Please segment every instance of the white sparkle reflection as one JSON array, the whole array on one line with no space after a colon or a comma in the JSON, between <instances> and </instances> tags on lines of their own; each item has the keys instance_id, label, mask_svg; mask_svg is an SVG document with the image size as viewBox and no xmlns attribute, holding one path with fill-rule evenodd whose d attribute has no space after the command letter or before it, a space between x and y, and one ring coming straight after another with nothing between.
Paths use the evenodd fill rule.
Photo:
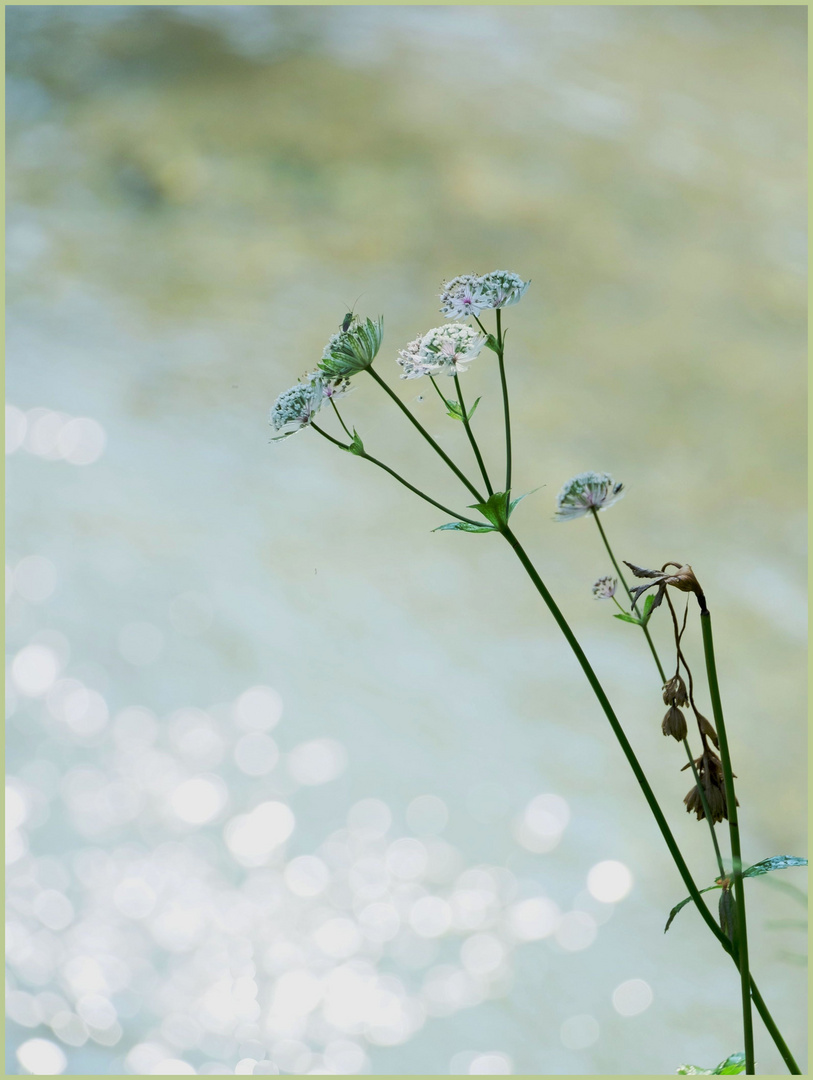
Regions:
<instances>
[{"instance_id":1,"label":"white sparkle reflection","mask_svg":"<svg viewBox=\"0 0 813 1080\"><path fill-rule=\"evenodd\" d=\"M56 679L60 666L59 660L54 650L43 644L33 643L22 648L14 657L11 667L12 680L17 691L25 697L39 697L46 694Z\"/></svg>"},{"instance_id":2,"label":"white sparkle reflection","mask_svg":"<svg viewBox=\"0 0 813 1080\"><path fill-rule=\"evenodd\" d=\"M287 768L292 777L300 783L309 786L316 786L336 779L345 769L347 762L347 755L343 745L334 739L322 738L302 743L295 747L287 756Z\"/></svg>"},{"instance_id":3,"label":"white sparkle reflection","mask_svg":"<svg viewBox=\"0 0 813 1080\"><path fill-rule=\"evenodd\" d=\"M561 915L558 905L547 897L534 897L514 903L508 910L508 927L511 933L517 940L524 941L540 940L550 936L557 928Z\"/></svg>"},{"instance_id":4,"label":"white sparkle reflection","mask_svg":"<svg viewBox=\"0 0 813 1080\"><path fill-rule=\"evenodd\" d=\"M587 886L590 893L595 899L604 903L614 903L626 897L632 889L633 883L632 875L628 868L622 863L614 860L601 861L592 867L587 876Z\"/></svg>"},{"instance_id":5,"label":"white sparkle reflection","mask_svg":"<svg viewBox=\"0 0 813 1080\"><path fill-rule=\"evenodd\" d=\"M589 914L576 910L567 913L562 916L555 931L555 939L562 948L568 951L580 951L588 947L595 941L598 931L597 923Z\"/></svg>"},{"instance_id":6,"label":"white sparkle reflection","mask_svg":"<svg viewBox=\"0 0 813 1080\"><path fill-rule=\"evenodd\" d=\"M281 718L283 710L283 702L279 693L274 689L267 686L259 685L248 689L239 696L233 707L233 717L238 726L251 730L265 731L270 730L278 724Z\"/></svg>"},{"instance_id":7,"label":"white sparkle reflection","mask_svg":"<svg viewBox=\"0 0 813 1080\"><path fill-rule=\"evenodd\" d=\"M621 1016L630 1017L638 1015L650 1007L654 998L653 992L649 984L642 979L635 978L626 981L617 986L612 995L612 1000L614 1008Z\"/></svg>"},{"instance_id":8,"label":"white sparkle reflection","mask_svg":"<svg viewBox=\"0 0 813 1080\"><path fill-rule=\"evenodd\" d=\"M170 796L170 805L174 814L184 822L195 825L204 824L216 818L226 804L228 793L225 783L217 775L205 775L186 780L174 788Z\"/></svg>"},{"instance_id":9,"label":"white sparkle reflection","mask_svg":"<svg viewBox=\"0 0 813 1080\"><path fill-rule=\"evenodd\" d=\"M67 1065L66 1055L58 1045L46 1039L34 1038L23 1043L17 1048L16 1055L19 1063L27 1072L37 1075L55 1075L63 1073Z\"/></svg>"},{"instance_id":10,"label":"white sparkle reflection","mask_svg":"<svg viewBox=\"0 0 813 1080\"><path fill-rule=\"evenodd\" d=\"M251 813L236 816L226 825L225 836L227 846L237 861L246 866L258 866L264 864L275 849L284 843L293 832L295 821L293 813L287 805L281 802L272 800L259 804Z\"/></svg>"},{"instance_id":11,"label":"white sparkle reflection","mask_svg":"<svg viewBox=\"0 0 813 1080\"><path fill-rule=\"evenodd\" d=\"M106 434L102 425L92 418L78 417L69 420L60 427L56 435L56 452L66 461L74 465L87 465L96 462L103 454L106 444Z\"/></svg>"},{"instance_id":12,"label":"white sparkle reflection","mask_svg":"<svg viewBox=\"0 0 813 1080\"><path fill-rule=\"evenodd\" d=\"M567 802L560 796L553 794L541 794L530 801L519 820L515 824L515 835L520 844L528 850L538 853L545 853L554 849L559 843L570 818L570 811Z\"/></svg>"},{"instance_id":13,"label":"white sparkle reflection","mask_svg":"<svg viewBox=\"0 0 813 1080\"><path fill-rule=\"evenodd\" d=\"M283 875L286 886L294 895L302 897L313 897L323 892L330 882L330 873L324 862L316 856L304 855L295 858L287 864Z\"/></svg>"}]
</instances>

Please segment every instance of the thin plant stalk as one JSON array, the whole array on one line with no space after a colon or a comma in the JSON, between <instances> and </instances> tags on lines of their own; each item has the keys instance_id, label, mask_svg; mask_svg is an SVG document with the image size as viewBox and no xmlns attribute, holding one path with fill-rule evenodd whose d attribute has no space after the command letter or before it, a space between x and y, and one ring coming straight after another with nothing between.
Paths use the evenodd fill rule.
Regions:
<instances>
[{"instance_id":1,"label":"thin plant stalk","mask_svg":"<svg viewBox=\"0 0 813 1080\"><path fill-rule=\"evenodd\" d=\"M592 515L612 563L625 591L630 599L634 610L639 614L635 601L633 601L631 593L626 581L607 539L605 532L599 519L597 508L592 508ZM662 681L662 683L666 683L666 676L647 626L641 626L643 631Z\"/></svg>"},{"instance_id":2,"label":"thin plant stalk","mask_svg":"<svg viewBox=\"0 0 813 1080\"><path fill-rule=\"evenodd\" d=\"M489 334L479 318L475 316L475 320L485 336L495 341L499 368L503 400L506 453L506 470L505 491L510 493L512 480L512 448L509 399L504 360L504 342L501 325L501 309L496 308L496 327L497 331L496 338Z\"/></svg>"},{"instance_id":3,"label":"thin plant stalk","mask_svg":"<svg viewBox=\"0 0 813 1080\"><path fill-rule=\"evenodd\" d=\"M427 502L454 518L472 525L479 525L480 523L446 507L413 485L388 466L365 451L360 451L355 454L374 464L389 474L406 488ZM351 448L335 438L312 421L310 426L323 437L343 450L347 451Z\"/></svg>"},{"instance_id":4,"label":"thin plant stalk","mask_svg":"<svg viewBox=\"0 0 813 1080\"><path fill-rule=\"evenodd\" d=\"M685 749L707 822L718 868L721 878L725 873L724 866L705 792L700 780L688 740L684 738L682 742ZM592 515L608 554L634 610L640 617L640 613L615 556L599 518L597 509L592 507ZM665 673L653 641L646 625L641 626L660 676L662 683L666 683ZM677 618L672 610L673 619Z\"/></svg>"},{"instance_id":5,"label":"thin plant stalk","mask_svg":"<svg viewBox=\"0 0 813 1080\"><path fill-rule=\"evenodd\" d=\"M459 375L455 372L454 377L454 381L463 423L473 451L482 475L489 496L493 495L493 489L479 448L473 433L466 410L459 379Z\"/></svg>"},{"instance_id":6,"label":"thin plant stalk","mask_svg":"<svg viewBox=\"0 0 813 1080\"><path fill-rule=\"evenodd\" d=\"M501 308L496 308L496 316L498 359L504 407L504 419L506 450L506 475L505 488L506 492L510 492L512 483L512 447L509 398L504 359L504 345L501 324Z\"/></svg>"},{"instance_id":7,"label":"thin plant stalk","mask_svg":"<svg viewBox=\"0 0 813 1080\"><path fill-rule=\"evenodd\" d=\"M478 503L484 502L483 497L474 486L437 443L388 385L377 373L371 365L365 369L396 404L429 444L472 494Z\"/></svg>"},{"instance_id":8,"label":"thin plant stalk","mask_svg":"<svg viewBox=\"0 0 813 1080\"><path fill-rule=\"evenodd\" d=\"M754 1048L749 979L749 963L744 883L737 809L733 774L717 676L710 612L703 606L701 613L701 624L709 690L718 738L724 777L732 857L735 900L735 926L740 970L746 1062L746 1073L754 1074Z\"/></svg>"}]
</instances>

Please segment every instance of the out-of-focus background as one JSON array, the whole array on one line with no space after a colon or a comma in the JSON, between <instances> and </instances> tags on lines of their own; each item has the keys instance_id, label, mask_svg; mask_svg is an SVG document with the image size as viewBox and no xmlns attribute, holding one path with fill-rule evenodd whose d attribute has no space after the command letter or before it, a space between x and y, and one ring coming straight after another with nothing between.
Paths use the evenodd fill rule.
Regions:
<instances>
[{"instance_id":1,"label":"out-of-focus background","mask_svg":"<svg viewBox=\"0 0 813 1080\"><path fill-rule=\"evenodd\" d=\"M628 494L602 518L619 556L649 567L673 559L692 563L714 614L720 674L739 783L745 859L805 853L804 150L806 11L790 7L75 7L8 7L7 619L8 640L9 1073L671 1073L684 1061L709 1067L741 1047L736 971L688 908L664 937L665 915L685 892L621 754L568 649L507 546L494 537L430 532L445 520L366 463L336 451L311 431L269 446L268 407L319 355L350 305L387 321L378 369L462 464L472 465L462 433L420 382L399 383L395 355L410 338L441 322L436 294L444 276L505 268L533 281L521 304L506 311L518 492L540 487L516 512L516 527L603 679L701 885L716 877L706 826L685 814L682 748L661 736L661 685L640 634L590 595L594 579L612 571L591 521L552 522L556 491L575 472L609 470ZM764 996L800 1062L805 1052L804 871L790 870L754 881L749 893L753 967ZM469 501L372 382L361 377L344 410L372 452L459 509ZM475 360L464 384L487 457L501 470L501 412L493 354ZM783 1072L776 1050L757 1022L760 1071ZM698 623L691 608L686 650L702 673ZM652 631L668 659L669 627L659 612Z\"/></svg>"}]
</instances>

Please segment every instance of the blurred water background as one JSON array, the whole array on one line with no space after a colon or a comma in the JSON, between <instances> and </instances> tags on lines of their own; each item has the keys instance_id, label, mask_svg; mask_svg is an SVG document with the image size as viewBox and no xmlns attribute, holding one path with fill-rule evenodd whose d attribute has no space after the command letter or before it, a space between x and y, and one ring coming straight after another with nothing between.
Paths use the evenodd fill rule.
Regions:
<instances>
[{"instance_id":1,"label":"blurred water background","mask_svg":"<svg viewBox=\"0 0 813 1080\"><path fill-rule=\"evenodd\" d=\"M661 686L642 639L591 596L591 582L611 569L590 521L551 521L560 484L583 469L609 470L629 491L603 518L620 557L648 566L675 559L693 564L714 612L719 668L739 783L745 859L805 853L805 9L789 7L13 7L8 8L7 556L9 959L8 1073L671 1073L685 1060L710 1067L741 1046L736 972L689 908L664 937L665 914L685 893L625 762L567 647L506 546L493 537L430 532L444 519L365 463L335 451L311 432L269 446L268 407L318 356L350 304L387 322L378 368L463 463L469 448L420 383L398 383L397 349L441 319L436 292L444 276L505 268L533 281L522 303L506 312L518 492L543 486L517 510L516 528L584 644L641 757L700 885L714 881L706 827L685 814L682 748L661 736ZM753 971L798 1060L804 1062L803 872L755 880L749 894ZM362 380L344 409L372 452L461 509L463 497L371 380ZM468 398L483 394L475 427L490 460L501 461L501 411L493 356L482 354L464 381ZM759 1070L783 1072L776 1050L757 1022ZM703 670L695 619L687 651ZM652 625L668 655L666 618Z\"/></svg>"}]
</instances>

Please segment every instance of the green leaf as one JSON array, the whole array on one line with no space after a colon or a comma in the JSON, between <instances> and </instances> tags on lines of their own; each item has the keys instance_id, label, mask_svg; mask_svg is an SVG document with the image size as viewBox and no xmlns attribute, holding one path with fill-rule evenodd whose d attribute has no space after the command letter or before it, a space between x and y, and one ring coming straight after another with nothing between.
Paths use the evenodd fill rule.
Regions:
<instances>
[{"instance_id":1,"label":"green leaf","mask_svg":"<svg viewBox=\"0 0 813 1080\"><path fill-rule=\"evenodd\" d=\"M434 529L431 531L461 531L473 533L485 533L496 530L491 525L477 525L466 522L450 522Z\"/></svg>"},{"instance_id":2,"label":"green leaf","mask_svg":"<svg viewBox=\"0 0 813 1080\"><path fill-rule=\"evenodd\" d=\"M485 346L496 353L499 353L499 346L496 338L492 334L488 334L485 341Z\"/></svg>"},{"instance_id":3,"label":"green leaf","mask_svg":"<svg viewBox=\"0 0 813 1080\"><path fill-rule=\"evenodd\" d=\"M646 626L655 605L655 596L650 594L645 600L643 612L640 622L641 626Z\"/></svg>"},{"instance_id":4,"label":"green leaf","mask_svg":"<svg viewBox=\"0 0 813 1080\"><path fill-rule=\"evenodd\" d=\"M745 1071L746 1065L745 1053L734 1053L718 1065L714 1070L713 1075L736 1075Z\"/></svg>"},{"instance_id":5,"label":"green leaf","mask_svg":"<svg viewBox=\"0 0 813 1080\"><path fill-rule=\"evenodd\" d=\"M664 931L666 933L679 911L692 901L692 897L687 897L675 906L671 911L667 922ZM722 887L716 884L700 890L698 891L702 894Z\"/></svg>"},{"instance_id":6,"label":"green leaf","mask_svg":"<svg viewBox=\"0 0 813 1080\"><path fill-rule=\"evenodd\" d=\"M510 517L518 503L525 498L539 490L543 485L542 485L510 501L508 509L508 517Z\"/></svg>"},{"instance_id":7,"label":"green leaf","mask_svg":"<svg viewBox=\"0 0 813 1080\"><path fill-rule=\"evenodd\" d=\"M470 421L481 399L479 396L475 401L469 412L467 416L467 420Z\"/></svg>"},{"instance_id":8,"label":"green leaf","mask_svg":"<svg viewBox=\"0 0 813 1080\"><path fill-rule=\"evenodd\" d=\"M510 492L494 492L486 502L474 504L469 508L478 510L497 530L507 526L510 511L509 504Z\"/></svg>"},{"instance_id":9,"label":"green leaf","mask_svg":"<svg viewBox=\"0 0 813 1080\"><path fill-rule=\"evenodd\" d=\"M447 415L451 418L462 422L465 419L468 423L473 415L481 398L477 398L469 412L465 416L463 410L459 402L453 399L446 399L444 395L443 400L447 407Z\"/></svg>"},{"instance_id":10,"label":"green leaf","mask_svg":"<svg viewBox=\"0 0 813 1080\"><path fill-rule=\"evenodd\" d=\"M745 1054L735 1052L713 1069L706 1069L692 1065L681 1065L677 1070L677 1075L736 1075L745 1071Z\"/></svg>"},{"instance_id":11,"label":"green leaf","mask_svg":"<svg viewBox=\"0 0 813 1080\"><path fill-rule=\"evenodd\" d=\"M743 871L743 878L759 876L777 870L798 866L804 866L808 865L808 860L804 858L784 855L779 855L763 860Z\"/></svg>"},{"instance_id":12,"label":"green leaf","mask_svg":"<svg viewBox=\"0 0 813 1080\"><path fill-rule=\"evenodd\" d=\"M625 613L615 613L614 617L620 620L640 626L643 623L639 619L633 616L629 615Z\"/></svg>"},{"instance_id":13,"label":"green leaf","mask_svg":"<svg viewBox=\"0 0 813 1080\"><path fill-rule=\"evenodd\" d=\"M801 857L782 855L763 860L743 871L743 878L753 877L763 875L775 870L796 866L807 865L807 860ZM687 897L671 910L664 932L668 930L677 913L687 904L691 902L691 897ZM704 893L721 887L719 883L699 891ZM615 617L622 618L621 614Z\"/></svg>"},{"instance_id":14,"label":"green leaf","mask_svg":"<svg viewBox=\"0 0 813 1080\"><path fill-rule=\"evenodd\" d=\"M354 428L353 431L353 437L349 446L343 446L342 449L359 456L364 456L365 453L362 441Z\"/></svg>"}]
</instances>

